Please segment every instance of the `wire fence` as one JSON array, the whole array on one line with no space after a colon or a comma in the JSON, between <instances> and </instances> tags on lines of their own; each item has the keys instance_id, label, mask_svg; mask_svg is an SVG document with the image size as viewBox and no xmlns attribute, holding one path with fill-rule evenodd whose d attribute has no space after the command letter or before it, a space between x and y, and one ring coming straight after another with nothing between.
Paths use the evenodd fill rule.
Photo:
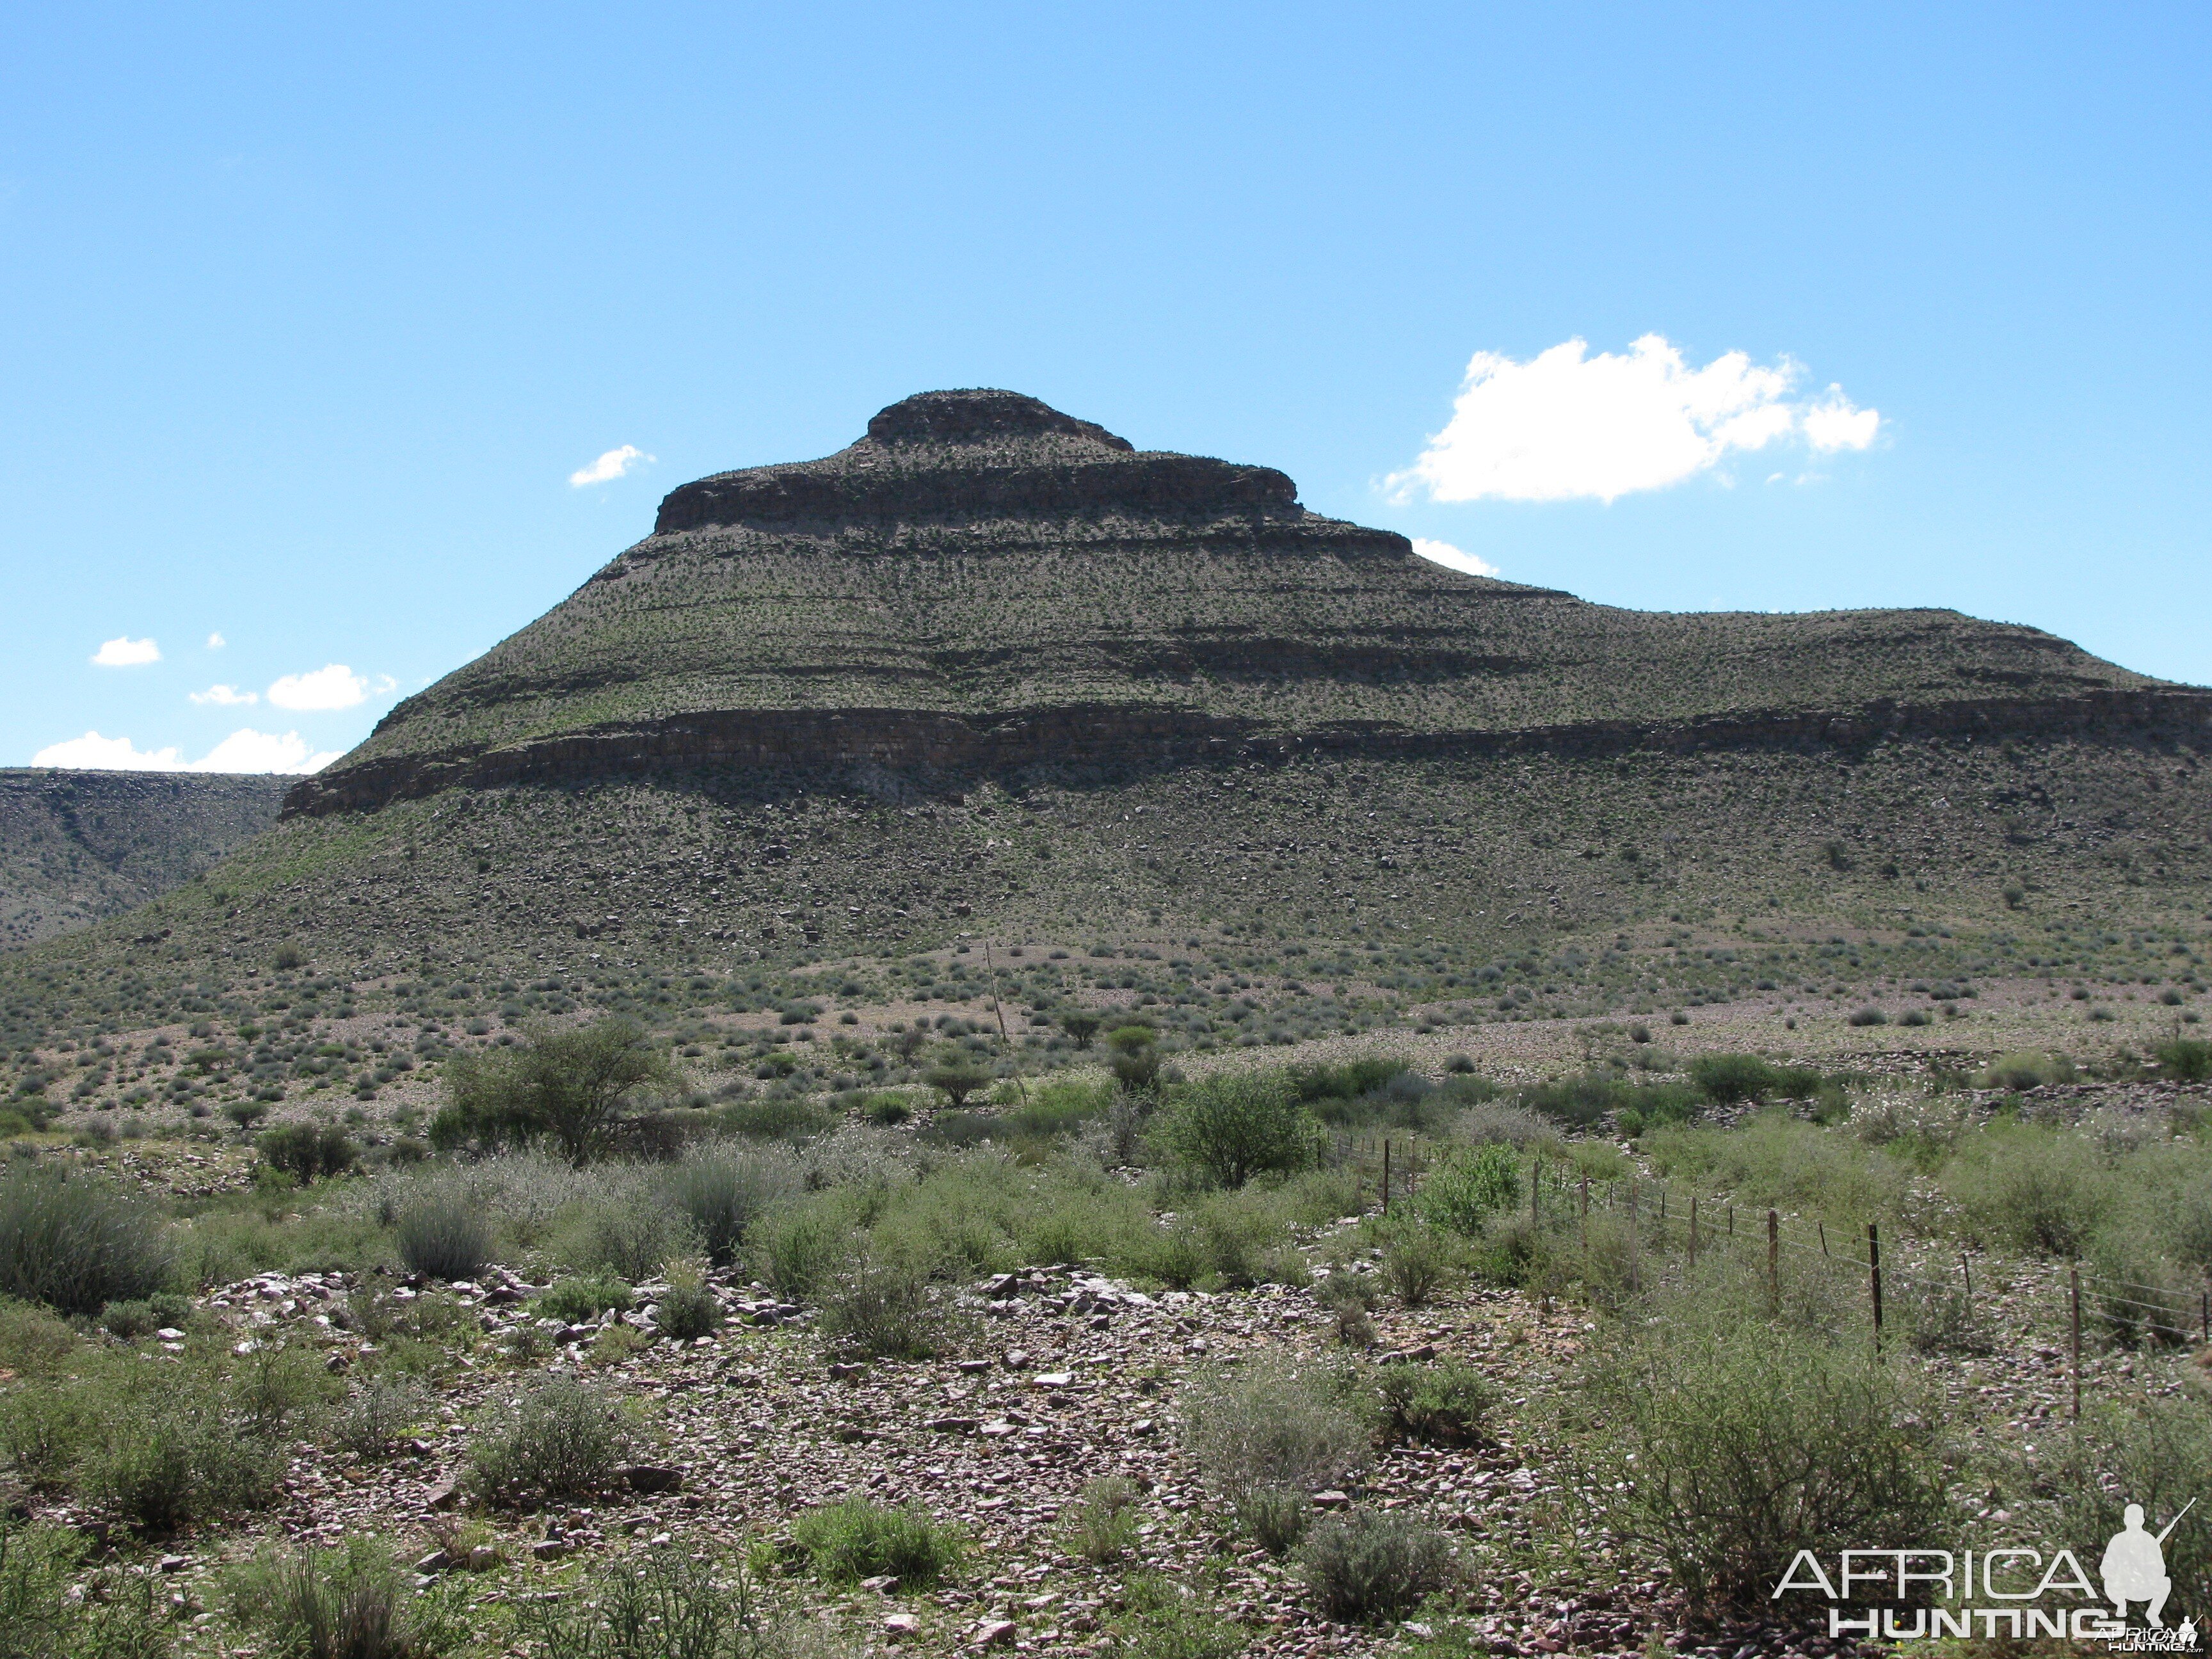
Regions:
<instances>
[{"instance_id":1,"label":"wire fence","mask_svg":"<svg viewBox=\"0 0 2212 1659\"><path fill-rule=\"evenodd\" d=\"M1636 1293L1669 1279L1687 1286L1701 1263L1724 1256L1763 1274L1770 1310L1779 1312L1785 1297L1784 1265L1826 1276L1831 1296L1831 1333L1845 1335L1854 1324L1869 1334L1877 1352L1898 1341L1898 1303L1948 1299L1970 1320L2008 1296L2025 1301L2032 1316L2055 1316L2070 1360L2073 1415L2081 1412L2085 1313L2113 1328L2178 1345L2196 1337L2212 1346L2212 1277L2189 1290L2095 1272L2080 1264L1979 1257L1964 1249L1947 1249L1939 1266L1924 1238L1907 1241L1913 1255L1901 1257L1893 1241L1887 1255L1879 1222L1830 1230L1827 1221L1682 1193L1665 1179L1644 1176L1601 1181L1537 1156L1520 1170L1530 1223L1540 1231L1579 1235L1578 1249L1586 1266L1593 1261L1592 1218L1626 1230L1627 1286ZM1359 1206L1387 1214L1413 1200L1427 1170L1449 1146L1414 1134L1339 1134L1334 1138L1337 1163L1352 1175Z\"/></svg>"}]
</instances>

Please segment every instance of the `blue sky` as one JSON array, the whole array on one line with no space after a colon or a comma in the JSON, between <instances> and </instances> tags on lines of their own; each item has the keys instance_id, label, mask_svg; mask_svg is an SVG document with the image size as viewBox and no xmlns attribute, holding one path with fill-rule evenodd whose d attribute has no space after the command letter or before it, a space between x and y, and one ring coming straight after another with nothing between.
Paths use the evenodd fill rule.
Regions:
<instances>
[{"instance_id":1,"label":"blue sky","mask_svg":"<svg viewBox=\"0 0 2212 1659\"><path fill-rule=\"evenodd\" d=\"M1032 392L1138 442L1279 465L1315 508L1452 545L1504 574L1610 603L1674 610L1940 605L2051 629L2143 672L2212 683L2212 325L2207 307L2210 14L2202 8L997 6L374 8L16 8L0 64L0 764L91 732L173 763L304 766L357 742L389 704L527 623L648 528L659 495L693 476L838 448L884 403L931 386L997 384ZM569 477L624 446L652 458L594 485Z\"/></svg>"}]
</instances>

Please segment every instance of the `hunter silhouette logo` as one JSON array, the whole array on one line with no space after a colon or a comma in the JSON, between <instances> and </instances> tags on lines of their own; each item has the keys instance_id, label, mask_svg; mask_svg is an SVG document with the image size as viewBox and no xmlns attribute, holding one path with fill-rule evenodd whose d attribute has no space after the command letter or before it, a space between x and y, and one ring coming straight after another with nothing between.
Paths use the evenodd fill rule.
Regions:
<instances>
[{"instance_id":1,"label":"hunter silhouette logo","mask_svg":"<svg viewBox=\"0 0 2212 1659\"><path fill-rule=\"evenodd\" d=\"M2101 1560L2100 1572L2106 1598L2112 1602L2121 1620L2126 1619L2130 1601L2147 1601L2146 1618L2150 1627L2163 1628L2161 1613L2172 1589L2172 1582L2165 1569L2162 1544L2197 1501L2194 1498L2155 1537L2144 1530L2145 1511L2140 1504L2128 1504L2124 1513L2124 1530L2111 1538Z\"/></svg>"}]
</instances>

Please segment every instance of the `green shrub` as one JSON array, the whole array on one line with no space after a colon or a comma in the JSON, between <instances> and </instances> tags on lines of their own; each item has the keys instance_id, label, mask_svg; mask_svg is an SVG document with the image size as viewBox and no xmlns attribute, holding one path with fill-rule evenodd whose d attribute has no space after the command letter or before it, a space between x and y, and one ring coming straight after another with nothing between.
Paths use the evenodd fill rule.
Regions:
<instances>
[{"instance_id":1,"label":"green shrub","mask_svg":"<svg viewBox=\"0 0 2212 1659\"><path fill-rule=\"evenodd\" d=\"M1249 1644L1245 1629L1183 1585L1158 1573L1133 1575L1122 1596L1124 1613L1111 1624L1117 1651L1128 1654L1131 1659L1231 1659Z\"/></svg>"},{"instance_id":2,"label":"green shrub","mask_svg":"<svg viewBox=\"0 0 2212 1659\"><path fill-rule=\"evenodd\" d=\"M2018 1249L2063 1258L2081 1256L2117 1204L2119 1192L2093 1145L2079 1137L2022 1125L1998 1125L1961 1144L1960 1156L1943 1176L1975 1236Z\"/></svg>"},{"instance_id":3,"label":"green shrub","mask_svg":"<svg viewBox=\"0 0 2212 1659\"><path fill-rule=\"evenodd\" d=\"M102 1569L83 1577L87 1539L71 1529L0 1518L0 1654L9 1659L169 1659L176 1644L164 1613L161 1580L144 1571Z\"/></svg>"},{"instance_id":4,"label":"green shrub","mask_svg":"<svg viewBox=\"0 0 2212 1659\"><path fill-rule=\"evenodd\" d=\"M1459 1362L1448 1361L1427 1365L1407 1362L1384 1364L1376 1375L1384 1430L1395 1438L1438 1446L1469 1446L1480 1441L1483 1420L1498 1402L1498 1390L1479 1369Z\"/></svg>"},{"instance_id":5,"label":"green shrub","mask_svg":"<svg viewBox=\"0 0 2212 1659\"><path fill-rule=\"evenodd\" d=\"M1460 1256L1443 1234L1419 1221L1394 1221L1376 1230L1384 1240L1380 1276L1384 1285L1408 1309L1425 1305L1452 1279L1460 1265Z\"/></svg>"},{"instance_id":6,"label":"green shrub","mask_svg":"<svg viewBox=\"0 0 2212 1659\"><path fill-rule=\"evenodd\" d=\"M1109 1065L1121 1090L1130 1094L1148 1094L1156 1085L1163 1060L1157 1043L1157 1030L1141 1021L1126 1021L1106 1031L1103 1039L1109 1051Z\"/></svg>"},{"instance_id":7,"label":"green shrub","mask_svg":"<svg viewBox=\"0 0 2212 1659\"><path fill-rule=\"evenodd\" d=\"M173 1372L160 1379L125 1377L99 1408L95 1431L85 1446L76 1480L85 1495L149 1530L166 1532L191 1521L234 1510L258 1507L271 1497L283 1467L282 1455L239 1419L210 1376Z\"/></svg>"},{"instance_id":8,"label":"green shrub","mask_svg":"<svg viewBox=\"0 0 2212 1659\"><path fill-rule=\"evenodd\" d=\"M923 1072L921 1081L944 1095L950 1107L956 1110L963 1107L969 1096L988 1088L994 1079L992 1071L957 1048L945 1051L936 1061Z\"/></svg>"},{"instance_id":9,"label":"green shrub","mask_svg":"<svg viewBox=\"0 0 2212 1659\"><path fill-rule=\"evenodd\" d=\"M40 1377L58 1370L83 1347L82 1341L75 1331L46 1308L0 1297L0 1365L24 1377Z\"/></svg>"},{"instance_id":10,"label":"green shrub","mask_svg":"<svg viewBox=\"0 0 2212 1659\"><path fill-rule=\"evenodd\" d=\"M1493 1143L1470 1151L1458 1151L1434 1166L1425 1176L1415 1197L1415 1208L1425 1220L1469 1237L1480 1237L1492 1214L1516 1207L1520 1195L1517 1158L1508 1146Z\"/></svg>"},{"instance_id":11,"label":"green shrub","mask_svg":"<svg viewBox=\"0 0 2212 1659\"><path fill-rule=\"evenodd\" d=\"M1304 1494L1334 1483L1362 1464L1367 1453L1368 1428L1344 1376L1315 1363L1267 1354L1235 1369L1212 1371L1188 1388L1180 1405L1182 1436L1210 1489L1233 1505L1269 1489Z\"/></svg>"},{"instance_id":12,"label":"green shrub","mask_svg":"<svg viewBox=\"0 0 2212 1659\"><path fill-rule=\"evenodd\" d=\"M754 1273L780 1296L792 1302L813 1300L846 1255L854 1229L842 1205L833 1200L791 1205L775 1211L765 1218L747 1247Z\"/></svg>"},{"instance_id":13,"label":"green shrub","mask_svg":"<svg viewBox=\"0 0 2212 1659\"><path fill-rule=\"evenodd\" d=\"M1133 1484L1121 1476L1096 1477L1085 1484L1080 1501L1066 1521L1072 1550L1093 1567L1107 1566L1121 1559L1135 1540L1139 1522L1133 1508L1139 1492Z\"/></svg>"},{"instance_id":14,"label":"green shrub","mask_svg":"<svg viewBox=\"0 0 2212 1659\"><path fill-rule=\"evenodd\" d=\"M100 1313L99 1323L108 1334L125 1341L140 1340L161 1328L180 1328L191 1316L192 1309L190 1298L166 1291L149 1297L108 1304Z\"/></svg>"},{"instance_id":15,"label":"green shrub","mask_svg":"<svg viewBox=\"0 0 2212 1659\"><path fill-rule=\"evenodd\" d=\"M403 1211L398 1221L395 1243L401 1259L409 1270L429 1279L450 1282L473 1281L493 1260L494 1245L490 1224L480 1207L456 1196L429 1195L420 1199Z\"/></svg>"},{"instance_id":16,"label":"green shrub","mask_svg":"<svg viewBox=\"0 0 2212 1659\"><path fill-rule=\"evenodd\" d=\"M267 1659L431 1659L453 1651L465 1639L453 1594L416 1595L386 1545L375 1538L356 1537L332 1548L271 1549L232 1574L229 1588L234 1621L258 1637Z\"/></svg>"},{"instance_id":17,"label":"green shrub","mask_svg":"<svg viewBox=\"0 0 2212 1659\"><path fill-rule=\"evenodd\" d=\"M720 1304L710 1288L695 1274L672 1275L669 1289L659 1299L657 1328L664 1336L680 1341L689 1341L709 1334L723 1322Z\"/></svg>"},{"instance_id":18,"label":"green shrub","mask_svg":"<svg viewBox=\"0 0 2212 1659\"><path fill-rule=\"evenodd\" d=\"M521 1044L455 1055L447 1066L451 1103L433 1120L431 1143L442 1150L473 1146L487 1148L548 1146L578 1167L618 1150L633 1131L646 1099L675 1085L672 1062L642 1027L622 1017L608 1017L576 1028L532 1026Z\"/></svg>"},{"instance_id":19,"label":"green shrub","mask_svg":"<svg viewBox=\"0 0 2212 1659\"><path fill-rule=\"evenodd\" d=\"M2212 1079L2212 1042L2177 1037L2156 1045L2154 1054L2166 1076L2178 1080L2198 1082Z\"/></svg>"},{"instance_id":20,"label":"green shrub","mask_svg":"<svg viewBox=\"0 0 2212 1659\"><path fill-rule=\"evenodd\" d=\"M2145 1509L2147 1530L2162 1531L2203 1488L2204 1471L2212 1468L2212 1409L2202 1401L2183 1397L2127 1403L2103 1401L2088 1403L2081 1423L2071 1431L2037 1436L2038 1452L2026 1455L2025 1485L2054 1500L2063 1541L2086 1564L2098 1560L2108 1540L2122 1529L2124 1504L2138 1503ZM2212 1521L2201 1501L2174 1527L2162 1547L2166 1570L2172 1583L2172 1607L2197 1613L2212 1602Z\"/></svg>"},{"instance_id":21,"label":"green shrub","mask_svg":"<svg viewBox=\"0 0 2212 1659\"><path fill-rule=\"evenodd\" d=\"M1304 1538L1312 1518L1312 1501L1307 1492L1292 1487L1262 1486L1240 1492L1231 1500L1231 1510L1238 1527L1270 1555L1279 1556L1286 1553Z\"/></svg>"},{"instance_id":22,"label":"green shrub","mask_svg":"<svg viewBox=\"0 0 2212 1659\"><path fill-rule=\"evenodd\" d=\"M1314 1527L1299 1553L1304 1580L1323 1613L1344 1624L1401 1618L1443 1587L1451 1565L1449 1547L1441 1535L1405 1516L1364 1510L1330 1516Z\"/></svg>"},{"instance_id":23,"label":"green shrub","mask_svg":"<svg viewBox=\"0 0 2212 1659\"><path fill-rule=\"evenodd\" d=\"M1369 1275L1339 1270L1322 1280L1316 1292L1316 1298L1335 1319L1334 1338L1340 1345L1358 1349L1370 1347L1376 1337L1370 1316L1379 1299L1379 1291Z\"/></svg>"},{"instance_id":24,"label":"green shrub","mask_svg":"<svg viewBox=\"0 0 2212 1659\"><path fill-rule=\"evenodd\" d=\"M902 1589L931 1585L955 1565L963 1551L958 1534L935 1522L921 1508L891 1509L857 1497L803 1514L791 1526L793 1541L817 1574L833 1582L846 1583L886 1575L898 1578Z\"/></svg>"},{"instance_id":25,"label":"green shrub","mask_svg":"<svg viewBox=\"0 0 2212 1659\"><path fill-rule=\"evenodd\" d=\"M1720 1054L1699 1057L1689 1067L1692 1083L1707 1099L1717 1104L1732 1104L1771 1098L1802 1099L1814 1095L1821 1080L1819 1073L1805 1069L1778 1066L1757 1056L1746 1054ZM1856 1018L1861 1024L1875 1022Z\"/></svg>"},{"instance_id":26,"label":"green shrub","mask_svg":"<svg viewBox=\"0 0 2212 1659\"><path fill-rule=\"evenodd\" d=\"M404 1375L379 1375L356 1389L338 1417L332 1434L337 1443L366 1462L389 1455L408 1433L428 1415L432 1398L416 1381Z\"/></svg>"},{"instance_id":27,"label":"green shrub","mask_svg":"<svg viewBox=\"0 0 2212 1659\"><path fill-rule=\"evenodd\" d=\"M556 1252L567 1265L580 1270L609 1273L634 1282L651 1278L664 1261L696 1249L700 1243L688 1218L650 1192L635 1191L617 1196L587 1201L574 1207L569 1213Z\"/></svg>"},{"instance_id":28,"label":"green shrub","mask_svg":"<svg viewBox=\"0 0 2212 1659\"><path fill-rule=\"evenodd\" d=\"M635 1292L629 1283L605 1274L574 1275L559 1280L535 1298L532 1305L541 1317L558 1319L569 1325L579 1325L610 1310L627 1312L635 1306Z\"/></svg>"},{"instance_id":29,"label":"green shrub","mask_svg":"<svg viewBox=\"0 0 2212 1659\"><path fill-rule=\"evenodd\" d=\"M802 1178L798 1165L785 1154L750 1153L714 1147L692 1154L670 1173L665 1190L672 1205L688 1222L699 1243L716 1267L728 1267L736 1260L749 1228L774 1205L798 1190Z\"/></svg>"},{"instance_id":30,"label":"green shrub","mask_svg":"<svg viewBox=\"0 0 2212 1659\"><path fill-rule=\"evenodd\" d=\"M2033 1051L2015 1051L2002 1054L1974 1078L1975 1088L2027 1091L2045 1085L2072 1082L2075 1076L2075 1067L2066 1058Z\"/></svg>"},{"instance_id":31,"label":"green shrub","mask_svg":"<svg viewBox=\"0 0 2212 1659\"><path fill-rule=\"evenodd\" d=\"M937 1354L946 1343L946 1320L931 1302L927 1274L912 1264L862 1248L853 1252L833 1275L821 1297L820 1328L833 1352L846 1358L922 1359Z\"/></svg>"},{"instance_id":32,"label":"green shrub","mask_svg":"<svg viewBox=\"0 0 2212 1659\"><path fill-rule=\"evenodd\" d=\"M686 1547L663 1545L630 1560L611 1562L591 1573L574 1595L529 1597L518 1607L519 1626L550 1659L764 1659L781 1651L763 1590L744 1558L696 1554Z\"/></svg>"},{"instance_id":33,"label":"green shrub","mask_svg":"<svg viewBox=\"0 0 2212 1659\"><path fill-rule=\"evenodd\" d=\"M1324 1137L1320 1125L1301 1104L1286 1079L1279 1075L1217 1073L1176 1089L1157 1121L1156 1134L1173 1158L1215 1185L1236 1188L1262 1172L1286 1173L1307 1168L1318 1160Z\"/></svg>"},{"instance_id":34,"label":"green shrub","mask_svg":"<svg viewBox=\"0 0 2212 1659\"><path fill-rule=\"evenodd\" d=\"M631 1443L630 1429L619 1407L595 1389L569 1378L557 1377L540 1384L514 1404L498 1408L476 1442L470 1458L470 1483L486 1502L498 1508L528 1508L549 1500L585 1497L607 1487Z\"/></svg>"},{"instance_id":35,"label":"green shrub","mask_svg":"<svg viewBox=\"0 0 2212 1659\"><path fill-rule=\"evenodd\" d=\"M1581 1484L1611 1531L1663 1557L1675 1582L1698 1606L1765 1602L1778 1565L1804 1548L1826 1557L1841 1548L1941 1547L1950 1534L1939 1419L1929 1403L1908 1396L1896 1372L1854 1344L1850 1349L1720 1311L1705 1322L1686 1317L1663 1322L1592 1368L1583 1396L1603 1427L1587 1443Z\"/></svg>"},{"instance_id":36,"label":"green shrub","mask_svg":"<svg viewBox=\"0 0 2212 1659\"><path fill-rule=\"evenodd\" d=\"M337 1126L292 1121L265 1131L256 1139L256 1148L264 1164L294 1179L301 1186L343 1173L356 1163L360 1150Z\"/></svg>"},{"instance_id":37,"label":"green shrub","mask_svg":"<svg viewBox=\"0 0 2212 1659\"><path fill-rule=\"evenodd\" d=\"M165 1286L173 1268L166 1229L155 1212L93 1178L34 1165L19 1165L0 1176L0 1295L44 1304L69 1316L94 1317L109 1303L145 1298Z\"/></svg>"},{"instance_id":38,"label":"green shrub","mask_svg":"<svg viewBox=\"0 0 2212 1659\"><path fill-rule=\"evenodd\" d=\"M801 1141L823 1133L835 1127L836 1115L818 1103L801 1097L737 1102L722 1108L715 1114L716 1121L727 1132L755 1139Z\"/></svg>"}]
</instances>

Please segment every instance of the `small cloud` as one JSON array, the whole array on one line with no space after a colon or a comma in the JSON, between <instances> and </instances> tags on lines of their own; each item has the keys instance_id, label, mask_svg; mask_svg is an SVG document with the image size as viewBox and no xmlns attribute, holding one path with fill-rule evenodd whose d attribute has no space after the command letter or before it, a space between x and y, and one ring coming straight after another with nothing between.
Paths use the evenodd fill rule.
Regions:
<instances>
[{"instance_id":1,"label":"small cloud","mask_svg":"<svg viewBox=\"0 0 2212 1659\"><path fill-rule=\"evenodd\" d=\"M354 707L364 701L370 685L367 678L355 674L346 665L331 664L312 672L281 677L268 688L268 700L276 707L296 711L328 711Z\"/></svg>"},{"instance_id":2,"label":"small cloud","mask_svg":"<svg viewBox=\"0 0 2212 1659\"><path fill-rule=\"evenodd\" d=\"M340 757L341 751L313 751L296 732L273 735L242 727L224 739L198 762L185 762L175 746L141 752L127 737L108 738L94 731L41 750L33 757L33 765L82 769L298 774L315 772Z\"/></svg>"},{"instance_id":3,"label":"small cloud","mask_svg":"<svg viewBox=\"0 0 2212 1659\"><path fill-rule=\"evenodd\" d=\"M224 648L227 644L227 639L219 632L213 632L207 637L206 648L212 650L219 650Z\"/></svg>"},{"instance_id":4,"label":"small cloud","mask_svg":"<svg viewBox=\"0 0 2212 1659\"><path fill-rule=\"evenodd\" d=\"M103 642L90 659L94 665L115 667L148 665L161 660L161 653L154 639L134 640L123 636Z\"/></svg>"},{"instance_id":5,"label":"small cloud","mask_svg":"<svg viewBox=\"0 0 2212 1659\"><path fill-rule=\"evenodd\" d=\"M1494 578L1499 574L1498 568L1448 543L1414 537L1411 541L1414 552L1419 556L1464 574Z\"/></svg>"},{"instance_id":6,"label":"small cloud","mask_svg":"<svg viewBox=\"0 0 2212 1659\"><path fill-rule=\"evenodd\" d=\"M656 459L629 444L603 453L590 465L572 473L568 479L573 488L582 488L621 478L640 464L651 464Z\"/></svg>"},{"instance_id":7,"label":"small cloud","mask_svg":"<svg viewBox=\"0 0 2212 1659\"><path fill-rule=\"evenodd\" d=\"M1825 400L1803 410L1802 427L1808 442L1815 452L1830 453L1845 449L1863 451L1873 443L1881 424L1878 410L1857 409L1844 397L1839 386L1831 385Z\"/></svg>"},{"instance_id":8,"label":"small cloud","mask_svg":"<svg viewBox=\"0 0 2212 1659\"><path fill-rule=\"evenodd\" d=\"M228 707L255 704L259 701L258 694L250 690L241 691L231 685L218 684L204 691L187 694L194 704Z\"/></svg>"},{"instance_id":9,"label":"small cloud","mask_svg":"<svg viewBox=\"0 0 2212 1659\"><path fill-rule=\"evenodd\" d=\"M1869 447L1881 427L1879 411L1856 409L1834 385L1818 403L1792 398L1803 370L1786 356L1772 367L1755 365L1744 352L1730 352L1696 368L1662 336L1638 338L1625 355L1589 354L1585 341L1573 338L1522 362L1497 353L1478 352L1469 362L1451 419L1411 467L1385 481L1401 498L1419 492L1437 501L1614 499L1631 493L1661 489L1717 468L1729 455L1797 439L1818 452Z\"/></svg>"}]
</instances>

